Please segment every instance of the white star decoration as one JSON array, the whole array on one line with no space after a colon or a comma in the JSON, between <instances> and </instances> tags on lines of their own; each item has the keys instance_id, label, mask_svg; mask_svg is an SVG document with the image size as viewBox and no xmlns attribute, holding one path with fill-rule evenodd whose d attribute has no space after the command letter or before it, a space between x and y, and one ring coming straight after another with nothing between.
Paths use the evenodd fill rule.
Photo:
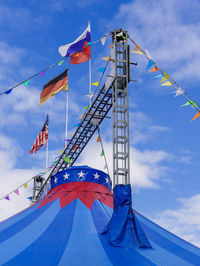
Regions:
<instances>
[{"instance_id":1,"label":"white star decoration","mask_svg":"<svg viewBox=\"0 0 200 266\"><path fill-rule=\"evenodd\" d=\"M105 178L106 183L110 182L109 181L108 178Z\"/></svg>"},{"instance_id":2,"label":"white star decoration","mask_svg":"<svg viewBox=\"0 0 200 266\"><path fill-rule=\"evenodd\" d=\"M84 177L85 173L83 173L82 170L79 174L78 172L79 178Z\"/></svg>"},{"instance_id":3,"label":"white star decoration","mask_svg":"<svg viewBox=\"0 0 200 266\"><path fill-rule=\"evenodd\" d=\"M64 179L64 180L68 179L70 174L66 173L65 172Z\"/></svg>"},{"instance_id":4,"label":"white star decoration","mask_svg":"<svg viewBox=\"0 0 200 266\"><path fill-rule=\"evenodd\" d=\"M96 174L92 174L94 175L94 179L99 179L99 177L98 173L94 173Z\"/></svg>"},{"instance_id":5,"label":"white star decoration","mask_svg":"<svg viewBox=\"0 0 200 266\"><path fill-rule=\"evenodd\" d=\"M56 185L57 181L57 178L55 177L54 182Z\"/></svg>"}]
</instances>

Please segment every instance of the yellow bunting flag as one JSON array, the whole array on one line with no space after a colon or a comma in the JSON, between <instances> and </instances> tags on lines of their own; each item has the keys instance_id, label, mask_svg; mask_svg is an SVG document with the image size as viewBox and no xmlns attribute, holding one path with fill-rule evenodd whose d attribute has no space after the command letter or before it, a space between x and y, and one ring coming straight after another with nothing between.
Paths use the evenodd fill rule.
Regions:
<instances>
[{"instance_id":1,"label":"yellow bunting flag","mask_svg":"<svg viewBox=\"0 0 200 266\"><path fill-rule=\"evenodd\" d=\"M98 86L99 86L99 82L93 82L95 83L91 83L91 85Z\"/></svg>"},{"instance_id":2,"label":"yellow bunting flag","mask_svg":"<svg viewBox=\"0 0 200 266\"><path fill-rule=\"evenodd\" d=\"M63 150L62 150L58 153L63 153L65 151Z\"/></svg>"},{"instance_id":3,"label":"yellow bunting flag","mask_svg":"<svg viewBox=\"0 0 200 266\"><path fill-rule=\"evenodd\" d=\"M133 51L133 53L135 53L143 55L144 53L141 51Z\"/></svg>"},{"instance_id":4,"label":"yellow bunting flag","mask_svg":"<svg viewBox=\"0 0 200 266\"><path fill-rule=\"evenodd\" d=\"M100 136L98 136L96 142L100 142L101 141Z\"/></svg>"},{"instance_id":5,"label":"yellow bunting flag","mask_svg":"<svg viewBox=\"0 0 200 266\"><path fill-rule=\"evenodd\" d=\"M200 112L198 111L192 119L191 121L196 119L196 118L200 116Z\"/></svg>"},{"instance_id":6,"label":"yellow bunting flag","mask_svg":"<svg viewBox=\"0 0 200 266\"><path fill-rule=\"evenodd\" d=\"M167 81L167 82L161 84L161 86L171 86L172 84L172 82L171 81Z\"/></svg>"},{"instance_id":7,"label":"yellow bunting flag","mask_svg":"<svg viewBox=\"0 0 200 266\"><path fill-rule=\"evenodd\" d=\"M155 66L150 70L147 72L154 72L158 71L158 68Z\"/></svg>"},{"instance_id":8,"label":"yellow bunting flag","mask_svg":"<svg viewBox=\"0 0 200 266\"><path fill-rule=\"evenodd\" d=\"M164 75L164 78L163 76L160 82L161 83L167 80L167 79Z\"/></svg>"},{"instance_id":9,"label":"yellow bunting flag","mask_svg":"<svg viewBox=\"0 0 200 266\"><path fill-rule=\"evenodd\" d=\"M165 73L163 73L166 78L169 79L170 79L169 75L164 72Z\"/></svg>"},{"instance_id":10,"label":"yellow bunting flag","mask_svg":"<svg viewBox=\"0 0 200 266\"><path fill-rule=\"evenodd\" d=\"M24 186L25 189L27 189L27 183L25 183Z\"/></svg>"},{"instance_id":11,"label":"yellow bunting flag","mask_svg":"<svg viewBox=\"0 0 200 266\"><path fill-rule=\"evenodd\" d=\"M110 57L103 57L102 59L106 61L109 61L110 59Z\"/></svg>"}]
</instances>

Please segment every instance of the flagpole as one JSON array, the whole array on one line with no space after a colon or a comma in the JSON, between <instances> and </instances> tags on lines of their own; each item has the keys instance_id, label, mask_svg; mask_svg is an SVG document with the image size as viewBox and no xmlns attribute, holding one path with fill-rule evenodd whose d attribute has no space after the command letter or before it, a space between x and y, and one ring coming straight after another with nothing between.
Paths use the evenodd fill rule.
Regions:
<instances>
[{"instance_id":1,"label":"flagpole","mask_svg":"<svg viewBox=\"0 0 200 266\"><path fill-rule=\"evenodd\" d=\"M90 94L89 101L89 106L91 106L91 97L92 99L91 94L91 55L90 53L89 66L89 96ZM90 27L90 20L88 23ZM90 34L91 33L91 29L89 26L90 30ZM91 50L91 45L90 48Z\"/></svg>"},{"instance_id":2,"label":"flagpole","mask_svg":"<svg viewBox=\"0 0 200 266\"><path fill-rule=\"evenodd\" d=\"M66 122L65 137L65 149L67 145L67 137L68 133L67 135L68 127L68 90L67 88L66 101Z\"/></svg>"},{"instance_id":3,"label":"flagpole","mask_svg":"<svg viewBox=\"0 0 200 266\"><path fill-rule=\"evenodd\" d=\"M48 146L49 132L49 116L47 113L48 125L48 137L46 141L46 170L44 171L47 171L48 165Z\"/></svg>"},{"instance_id":4,"label":"flagpole","mask_svg":"<svg viewBox=\"0 0 200 266\"><path fill-rule=\"evenodd\" d=\"M89 60L89 96L90 94L89 101L89 106L91 106L91 97L92 99L91 94L91 57Z\"/></svg>"}]
</instances>

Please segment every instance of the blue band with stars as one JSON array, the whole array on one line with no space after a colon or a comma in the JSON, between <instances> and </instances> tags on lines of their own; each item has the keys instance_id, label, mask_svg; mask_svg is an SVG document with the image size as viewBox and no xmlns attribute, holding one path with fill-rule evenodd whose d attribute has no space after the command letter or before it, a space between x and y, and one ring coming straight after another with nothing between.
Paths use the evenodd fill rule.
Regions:
<instances>
[{"instance_id":1,"label":"blue band with stars","mask_svg":"<svg viewBox=\"0 0 200 266\"><path fill-rule=\"evenodd\" d=\"M102 171L86 166L73 166L54 175L51 179L51 188L53 188L58 186L62 184L73 182L91 182L99 184L106 186L110 191L112 187L112 184L110 178L107 174Z\"/></svg>"}]
</instances>

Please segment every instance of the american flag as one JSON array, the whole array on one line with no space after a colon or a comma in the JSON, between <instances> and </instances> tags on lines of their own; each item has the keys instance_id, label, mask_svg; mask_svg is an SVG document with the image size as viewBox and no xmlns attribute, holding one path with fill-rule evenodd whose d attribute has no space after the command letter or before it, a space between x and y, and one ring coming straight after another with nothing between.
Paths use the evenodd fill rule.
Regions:
<instances>
[{"instance_id":1,"label":"american flag","mask_svg":"<svg viewBox=\"0 0 200 266\"><path fill-rule=\"evenodd\" d=\"M43 145L46 142L47 145L48 135L48 121L49 119L48 114L46 120L42 129L39 133L36 139L35 140L35 141L29 152L29 153L33 154L31 153L36 153Z\"/></svg>"}]
</instances>

